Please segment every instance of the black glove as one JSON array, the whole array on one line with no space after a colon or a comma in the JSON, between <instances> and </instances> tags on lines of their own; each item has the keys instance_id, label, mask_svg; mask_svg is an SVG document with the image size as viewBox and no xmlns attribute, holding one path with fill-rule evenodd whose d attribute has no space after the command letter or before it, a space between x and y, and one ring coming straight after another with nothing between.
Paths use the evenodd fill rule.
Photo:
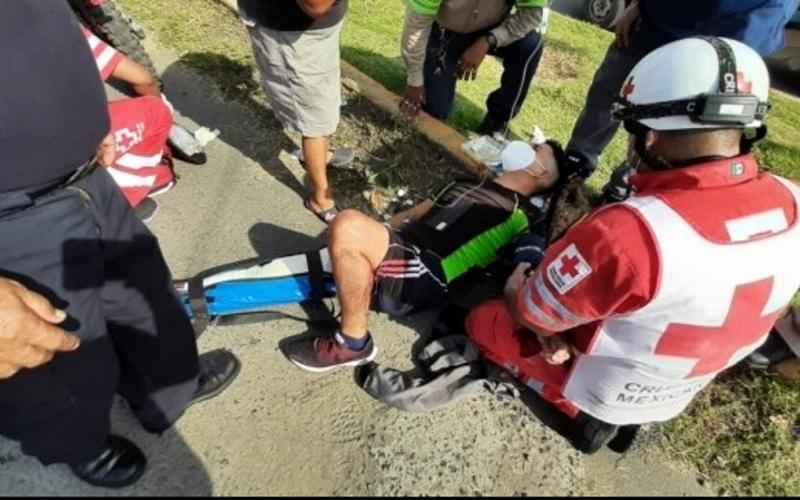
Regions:
<instances>
[{"instance_id":1,"label":"black glove","mask_svg":"<svg viewBox=\"0 0 800 500\"><path fill-rule=\"evenodd\" d=\"M525 263L531 264L533 268L537 267L541 262L544 256L544 252L546 248L546 241L544 237L535 233L525 233L518 237L515 243L514 254L514 261L516 264Z\"/></svg>"}]
</instances>

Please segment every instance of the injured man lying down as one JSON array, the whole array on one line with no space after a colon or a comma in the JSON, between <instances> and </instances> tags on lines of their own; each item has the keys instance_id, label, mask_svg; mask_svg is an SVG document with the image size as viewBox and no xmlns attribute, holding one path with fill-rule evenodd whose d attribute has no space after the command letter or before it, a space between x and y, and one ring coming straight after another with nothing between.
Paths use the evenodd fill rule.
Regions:
<instances>
[{"instance_id":1,"label":"injured man lying down","mask_svg":"<svg viewBox=\"0 0 800 500\"><path fill-rule=\"evenodd\" d=\"M269 260L241 262L201 274L191 280L176 282L176 287L197 330L203 330L211 319L268 311L276 306L338 296L342 317L335 327L319 336L291 341L282 346L285 356L300 369L317 373L365 365L375 360L378 351L367 327L370 309L398 317L445 305L455 292L463 291L476 282L468 277L484 277L491 267L498 282L503 283L517 264L526 263L535 268L540 263L549 240L566 228L585 213L585 208L564 200L576 189L567 178L562 147L550 140L535 145L515 140L503 152L502 172L496 177L455 180L435 195L383 224L356 210L343 210L331 224L326 248ZM372 372L371 380L359 383L369 394L393 406L411 411L430 410L469 395L483 380L465 380L454 373L469 373L468 377L485 378L485 370L463 370L471 362L486 366L475 348L467 348L472 354L456 356L466 364L426 380L415 380ZM605 424L592 418L571 416L566 433L576 447L587 452L597 451L598 434L607 434ZM459 349L470 343L462 320L457 343ZM428 346L439 352L454 348L450 345Z\"/></svg>"},{"instance_id":2,"label":"injured man lying down","mask_svg":"<svg viewBox=\"0 0 800 500\"><path fill-rule=\"evenodd\" d=\"M195 322L206 322L208 318L259 311L271 306L337 295L341 306L341 322L337 328L317 338L296 341L285 348L285 354L298 368L313 372L326 372L337 368L363 365L375 359L377 351L368 329L368 315L371 308L395 316L402 316L444 304L453 291L469 281L466 277L507 257L509 262L537 262L546 246L546 197L539 195L552 191L559 178L559 166L564 163L564 153L557 143L548 141L537 144L516 141L509 144L503 152L503 172L493 179L476 178L453 181L431 198L395 216L389 224L381 223L356 210L344 210L330 226L327 249L280 258L264 263L252 263L178 284L178 290Z\"/></svg>"}]
</instances>

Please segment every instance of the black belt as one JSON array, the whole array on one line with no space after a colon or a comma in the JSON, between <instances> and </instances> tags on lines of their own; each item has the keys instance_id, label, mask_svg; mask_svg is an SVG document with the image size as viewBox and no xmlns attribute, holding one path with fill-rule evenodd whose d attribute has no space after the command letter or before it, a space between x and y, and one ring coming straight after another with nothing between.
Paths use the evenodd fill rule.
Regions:
<instances>
[{"instance_id":1,"label":"black belt","mask_svg":"<svg viewBox=\"0 0 800 500\"><path fill-rule=\"evenodd\" d=\"M26 209L34 205L37 200L70 186L89 176L97 167L95 161L91 160L80 167L70 175L63 177L59 179L35 186L22 189L0 193L0 215L4 215Z\"/></svg>"}]
</instances>

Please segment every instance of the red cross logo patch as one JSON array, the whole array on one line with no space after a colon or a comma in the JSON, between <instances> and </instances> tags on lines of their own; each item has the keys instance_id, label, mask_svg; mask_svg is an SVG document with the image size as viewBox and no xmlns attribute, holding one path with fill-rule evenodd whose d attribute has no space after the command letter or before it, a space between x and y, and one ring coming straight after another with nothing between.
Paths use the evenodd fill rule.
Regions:
<instances>
[{"instance_id":1,"label":"red cross logo patch","mask_svg":"<svg viewBox=\"0 0 800 500\"><path fill-rule=\"evenodd\" d=\"M592 269L578 250L575 244L570 244L555 260L551 262L547 269L547 275L552 286L561 294L566 293L589 275L591 274Z\"/></svg>"}]
</instances>

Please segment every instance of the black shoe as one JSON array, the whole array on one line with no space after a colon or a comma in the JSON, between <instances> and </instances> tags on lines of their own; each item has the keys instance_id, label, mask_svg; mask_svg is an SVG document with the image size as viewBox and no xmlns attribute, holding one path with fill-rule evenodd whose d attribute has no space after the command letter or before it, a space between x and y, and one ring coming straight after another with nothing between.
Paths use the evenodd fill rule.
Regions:
<instances>
[{"instance_id":1,"label":"black shoe","mask_svg":"<svg viewBox=\"0 0 800 500\"><path fill-rule=\"evenodd\" d=\"M173 123L168 139L168 144L174 157L178 159L192 164L199 165L205 164L207 160L207 156L202 147L193 134L180 125Z\"/></svg>"},{"instance_id":2,"label":"black shoe","mask_svg":"<svg viewBox=\"0 0 800 500\"><path fill-rule=\"evenodd\" d=\"M617 453L624 453L638 450L655 445L661 440L664 434L664 424L656 422L652 422L646 424L621 426L616 435L608 444L608 448Z\"/></svg>"},{"instance_id":3,"label":"black shoe","mask_svg":"<svg viewBox=\"0 0 800 500\"><path fill-rule=\"evenodd\" d=\"M575 426L571 440L574 447L580 451L587 454L593 454L611 442L617 434L619 427L602 421L581 412L574 422Z\"/></svg>"},{"instance_id":4,"label":"black shoe","mask_svg":"<svg viewBox=\"0 0 800 500\"><path fill-rule=\"evenodd\" d=\"M121 488L133 484L141 477L145 470L147 462L144 454L137 446L128 440L118 436L110 435L106 447L98 453L95 457L84 463L78 464L71 464L70 468L75 475L82 480L94 486L108 488Z\"/></svg>"},{"instance_id":5,"label":"black shoe","mask_svg":"<svg viewBox=\"0 0 800 500\"><path fill-rule=\"evenodd\" d=\"M584 179L586 179L591 176L594 171L596 166L582 153L576 150L568 148L565 152L565 160L563 165L559 165L559 174L568 180L577 177Z\"/></svg>"},{"instance_id":6,"label":"black shoe","mask_svg":"<svg viewBox=\"0 0 800 500\"><path fill-rule=\"evenodd\" d=\"M154 218L158 211L158 206L157 202L153 199L148 197L141 201L134 209L136 216L144 223L148 223Z\"/></svg>"},{"instance_id":7,"label":"black shoe","mask_svg":"<svg viewBox=\"0 0 800 500\"><path fill-rule=\"evenodd\" d=\"M782 361L795 357L794 353L779 333L773 329L764 344L746 358L746 362L751 368L760 369L766 369Z\"/></svg>"},{"instance_id":8,"label":"black shoe","mask_svg":"<svg viewBox=\"0 0 800 500\"><path fill-rule=\"evenodd\" d=\"M192 405L212 398L218 395L228 387L238 375L241 368L241 364L237 357L230 351L223 349L218 349L200 355L200 377L198 387L194 395L187 405L187 408Z\"/></svg>"},{"instance_id":9,"label":"black shoe","mask_svg":"<svg viewBox=\"0 0 800 500\"><path fill-rule=\"evenodd\" d=\"M480 135L494 136L495 132L505 136L508 130L508 121L504 119L498 118L491 115L488 113L475 131Z\"/></svg>"},{"instance_id":10,"label":"black shoe","mask_svg":"<svg viewBox=\"0 0 800 500\"><path fill-rule=\"evenodd\" d=\"M608 182L603 188L603 196L606 203L612 203L626 201L633 193L633 187L630 181L630 177L633 171L627 164L627 162L623 162L613 170Z\"/></svg>"}]
</instances>

